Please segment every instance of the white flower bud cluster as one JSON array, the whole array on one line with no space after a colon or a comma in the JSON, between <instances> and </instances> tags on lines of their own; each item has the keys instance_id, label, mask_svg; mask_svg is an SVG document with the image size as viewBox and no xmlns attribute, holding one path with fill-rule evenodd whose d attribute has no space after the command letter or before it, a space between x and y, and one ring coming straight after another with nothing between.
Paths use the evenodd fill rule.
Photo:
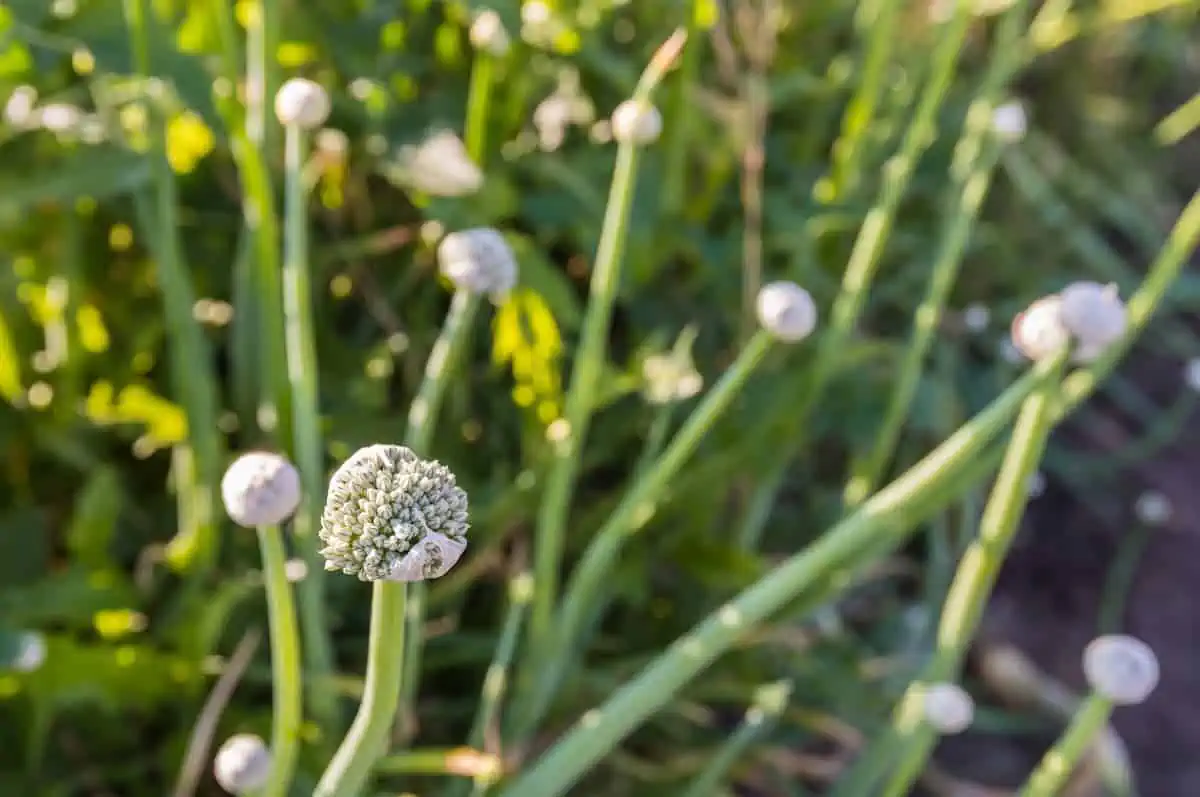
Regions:
<instances>
[{"instance_id":1,"label":"white flower bud cluster","mask_svg":"<svg viewBox=\"0 0 1200 797\"><path fill-rule=\"evenodd\" d=\"M963 732L970 726L974 716L974 701L966 691L956 684L948 683L937 683L927 687L923 696L923 707L925 719L938 734L951 735Z\"/></svg>"},{"instance_id":2,"label":"white flower bud cluster","mask_svg":"<svg viewBox=\"0 0 1200 797\"><path fill-rule=\"evenodd\" d=\"M628 143L642 146L652 143L658 139L663 129L663 121L660 111L646 100L630 99L621 103L614 112L611 119L612 137L620 144Z\"/></svg>"},{"instance_id":3,"label":"white flower bud cluster","mask_svg":"<svg viewBox=\"0 0 1200 797\"><path fill-rule=\"evenodd\" d=\"M1152 649L1142 641L1126 635L1106 635L1094 639L1085 649L1083 659L1084 674L1090 686L1096 693L1118 705L1134 705L1144 702L1157 686L1160 675L1159 663Z\"/></svg>"},{"instance_id":4,"label":"white flower bud cluster","mask_svg":"<svg viewBox=\"0 0 1200 797\"><path fill-rule=\"evenodd\" d=\"M453 473L438 462L421 459L409 449L398 445L374 445L362 448L338 468L331 479L319 536L326 547L321 550L326 570L343 572L365 581L415 581L441 577L457 562L467 547L468 502L466 493L457 486Z\"/></svg>"},{"instance_id":5,"label":"white flower bud cluster","mask_svg":"<svg viewBox=\"0 0 1200 797\"><path fill-rule=\"evenodd\" d=\"M272 757L264 741L255 734L236 734L225 741L218 751L214 759L214 776L219 786L231 795L244 795L256 792L266 786L270 776L272 765Z\"/></svg>"},{"instance_id":6,"label":"white flower bud cluster","mask_svg":"<svg viewBox=\"0 0 1200 797\"><path fill-rule=\"evenodd\" d=\"M300 502L301 486L298 471L285 457L273 453L259 451L243 454L230 465L222 479L221 492L227 513L234 522L246 528L282 523L294 514Z\"/></svg>"},{"instance_id":7,"label":"white flower bud cluster","mask_svg":"<svg viewBox=\"0 0 1200 797\"><path fill-rule=\"evenodd\" d=\"M498 13L491 9L484 9L477 14L469 30L469 38L473 48L498 58L508 54L511 44L508 34Z\"/></svg>"},{"instance_id":8,"label":"white flower bud cluster","mask_svg":"<svg viewBox=\"0 0 1200 797\"><path fill-rule=\"evenodd\" d=\"M756 302L757 317L761 326L780 340L791 343L800 341L808 337L816 327L818 316L815 304L810 294L797 284L786 281L777 281L765 285L759 292Z\"/></svg>"},{"instance_id":9,"label":"white flower bud cluster","mask_svg":"<svg viewBox=\"0 0 1200 797\"><path fill-rule=\"evenodd\" d=\"M1019 101L1013 100L1000 105L993 110L991 121L991 127L994 134L1001 140L1007 142L1015 142L1023 138L1027 130L1028 123L1027 116L1024 106Z\"/></svg>"},{"instance_id":10,"label":"white flower bud cluster","mask_svg":"<svg viewBox=\"0 0 1200 797\"><path fill-rule=\"evenodd\" d=\"M1074 341L1073 360L1082 363L1093 362L1124 335L1128 324L1127 311L1114 286L1087 281L1070 284L1059 294L1041 298L1013 320L1012 341L1016 349L1028 359L1041 360Z\"/></svg>"},{"instance_id":11,"label":"white flower bud cluster","mask_svg":"<svg viewBox=\"0 0 1200 797\"><path fill-rule=\"evenodd\" d=\"M484 180L483 172L471 158L462 139L451 130L441 130L433 133L416 145L407 145L401 148L396 161L395 177L411 188L436 197L460 197L474 194L482 188Z\"/></svg>"},{"instance_id":12,"label":"white flower bud cluster","mask_svg":"<svg viewBox=\"0 0 1200 797\"><path fill-rule=\"evenodd\" d=\"M311 80L300 78L294 78L284 82L276 94L274 107L276 115L281 124L287 126L294 125L305 130L315 130L325 123L331 113L331 100L326 90L319 84Z\"/></svg>"},{"instance_id":13,"label":"white flower bud cluster","mask_svg":"<svg viewBox=\"0 0 1200 797\"><path fill-rule=\"evenodd\" d=\"M515 256L501 233L492 228L473 228L448 234L442 240L438 248L438 258L441 273L454 283L456 289L478 294L487 294L494 298L501 297L510 292L516 285L518 272Z\"/></svg>"}]
</instances>

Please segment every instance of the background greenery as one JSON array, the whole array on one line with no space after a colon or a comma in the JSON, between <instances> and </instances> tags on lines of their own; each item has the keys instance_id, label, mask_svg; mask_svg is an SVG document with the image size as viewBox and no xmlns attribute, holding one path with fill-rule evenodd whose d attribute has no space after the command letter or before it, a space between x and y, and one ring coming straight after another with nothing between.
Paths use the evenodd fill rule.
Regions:
<instances>
[{"instance_id":1,"label":"background greenery","mask_svg":"<svg viewBox=\"0 0 1200 797\"><path fill-rule=\"evenodd\" d=\"M578 548L636 473L648 438L683 412L654 402L641 365L682 341L706 383L713 383L753 325L746 300L765 278L797 279L826 309L930 64L929 5L904 1L880 34L882 2L734 0L721 25L710 2L558 0L550 29L521 24L517 0L493 2L515 40L491 96L485 185L476 195L436 198L404 176L404 151L441 128L462 132L472 56L465 31L476 4L411 0L309 3L287 2L276 52L280 74L312 76L334 92L333 135L318 136L312 167L317 200L311 209L321 403L330 464L366 443L396 440L449 301L428 244L439 231L488 224L506 231L521 260L521 289L476 329L468 364L450 392L433 449L470 491L473 541L466 561L434 587L416 749L442 750L464 742L502 623L508 577L525 566L550 422L558 415L615 151L595 124L628 96L647 57L681 23L696 30L682 65L657 94L667 122L662 143L645 152L607 372L568 545ZM198 462L278 440L278 426L257 401L274 364L255 323L262 296L256 253L243 233L242 193L233 156L240 139L217 15L208 0L155 0L157 84L134 79L120 0L11 0L0 7L0 88L37 87L41 123L0 126L0 652L12 665L21 632L41 633L48 655L36 672L0 671L0 794L161 796L172 787L203 700L237 644L265 623L254 539L227 524L207 537L189 473ZM1183 0L1050 1L1039 7L1036 51L1014 86L1030 115L1029 135L1003 156L904 434L898 466L911 462L999 392L1019 369L1003 355L1009 318L1032 299L1083 276L1133 286L1196 180L1195 147L1185 139L1200 108L1163 118L1194 91L1200 36L1196 3ZM619 596L583 673L554 707L547 740L709 611L837 519L847 462L871 446L950 202L951 155L987 55L992 20L981 13L885 252L865 315L805 436L810 442L789 469L760 553L738 547L733 531L748 499L797 431L790 422L807 355L771 359L773 375L754 380L610 578ZM734 771L769 794L798 793L797 775L817 786L886 714L916 664L956 555L982 501L974 494L933 522L919 544L809 624L779 623L721 662L599 769L581 794L668 794L701 769L766 684L785 678L794 688L788 708ZM211 355L173 351L153 233L145 122L132 102L147 92L171 109L166 150L180 190L178 220L192 283L192 319ZM349 578L326 580L339 673L327 685L349 711L366 649L367 591ZM221 717L218 739L238 730L268 731L271 677L260 645ZM1146 423L1146 438L1128 456L1149 457L1181 417L1158 409L1118 376L1107 397ZM1055 448L1046 465L1090 502L1110 471ZM218 425L188 439L182 396L215 389ZM1186 328L1168 321L1153 328L1148 345L1190 357L1198 350ZM340 733L309 726L301 794ZM574 118L558 141L543 102L553 93ZM1200 304L1200 281L1188 275L1173 294L1177 309ZM1018 718L984 711L981 724L1021 734ZM990 311L990 326L969 325L960 311L974 304ZM400 775L392 785L423 792L434 780ZM447 767L437 753L422 759L436 773Z\"/></svg>"}]
</instances>

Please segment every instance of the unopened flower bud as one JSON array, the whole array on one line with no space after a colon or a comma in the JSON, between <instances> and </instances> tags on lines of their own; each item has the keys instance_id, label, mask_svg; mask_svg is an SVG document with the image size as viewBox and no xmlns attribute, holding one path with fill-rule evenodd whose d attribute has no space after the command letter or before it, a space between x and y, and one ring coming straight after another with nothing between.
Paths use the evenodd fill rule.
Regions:
<instances>
[{"instance_id":1,"label":"unopened flower bud","mask_svg":"<svg viewBox=\"0 0 1200 797\"><path fill-rule=\"evenodd\" d=\"M32 632L26 632L18 635L16 639L16 648L11 663L11 668L17 672L26 673L33 672L41 668L46 659L47 649L45 639L40 633Z\"/></svg>"},{"instance_id":2,"label":"unopened flower bud","mask_svg":"<svg viewBox=\"0 0 1200 797\"><path fill-rule=\"evenodd\" d=\"M949 735L961 733L970 726L974 715L974 702L970 695L958 685L950 683L939 683L931 685L926 689L923 700L924 717L931 727L940 734Z\"/></svg>"},{"instance_id":3,"label":"unopened flower bud","mask_svg":"<svg viewBox=\"0 0 1200 797\"><path fill-rule=\"evenodd\" d=\"M222 480L221 493L227 513L235 523L248 528L281 523L293 515L300 502L301 488L298 471L285 457L273 453L258 451L242 455L229 466Z\"/></svg>"},{"instance_id":4,"label":"unopened flower bud","mask_svg":"<svg viewBox=\"0 0 1200 797\"><path fill-rule=\"evenodd\" d=\"M474 228L447 234L438 246L438 257L441 273L453 282L457 289L479 294L486 294L496 297L504 296L515 287L518 271L514 254L501 233L492 228Z\"/></svg>"},{"instance_id":5,"label":"unopened flower bud","mask_svg":"<svg viewBox=\"0 0 1200 797\"><path fill-rule=\"evenodd\" d=\"M457 486L454 474L438 462L421 459L409 449L398 445L375 445L362 448L338 468L331 479L319 536L326 547L321 550L327 571L340 571L364 581L413 581L440 577L458 561L467 545L468 509L467 494Z\"/></svg>"},{"instance_id":6,"label":"unopened flower bud","mask_svg":"<svg viewBox=\"0 0 1200 797\"><path fill-rule=\"evenodd\" d=\"M261 738L252 734L238 734L227 739L217 752L214 761L214 775L217 782L225 791L232 795L243 795L257 792L266 786L270 776L272 765L271 754Z\"/></svg>"},{"instance_id":7,"label":"unopened flower bud","mask_svg":"<svg viewBox=\"0 0 1200 797\"><path fill-rule=\"evenodd\" d=\"M1172 507L1169 499L1159 491L1147 491L1138 497L1135 503L1135 515L1140 522L1149 526L1160 526L1165 524L1170 520L1172 513Z\"/></svg>"},{"instance_id":8,"label":"unopened flower bud","mask_svg":"<svg viewBox=\"0 0 1200 797\"><path fill-rule=\"evenodd\" d=\"M818 316L815 304L810 294L797 284L786 281L778 281L766 284L759 292L756 303L757 316L761 326L780 340L791 343L806 339L815 329Z\"/></svg>"},{"instance_id":9,"label":"unopened flower bud","mask_svg":"<svg viewBox=\"0 0 1200 797\"><path fill-rule=\"evenodd\" d=\"M1084 651L1083 666L1085 676L1092 690L1118 705L1132 705L1141 703L1148 697L1158 684L1160 673L1158 660L1151 648L1142 641L1126 635L1106 635L1093 640Z\"/></svg>"},{"instance_id":10,"label":"unopened flower bud","mask_svg":"<svg viewBox=\"0 0 1200 797\"><path fill-rule=\"evenodd\" d=\"M991 124L993 132L999 139L1010 142L1020 140L1025 135L1027 128L1027 116L1023 105L1017 101L1010 101L995 108L992 115Z\"/></svg>"},{"instance_id":11,"label":"unopened flower bud","mask_svg":"<svg viewBox=\"0 0 1200 797\"><path fill-rule=\"evenodd\" d=\"M645 145L655 142L662 132L663 122L661 114L655 106L644 100L632 99L623 102L617 107L612 116L612 137L619 143L630 143L638 145Z\"/></svg>"},{"instance_id":12,"label":"unopened flower bud","mask_svg":"<svg viewBox=\"0 0 1200 797\"><path fill-rule=\"evenodd\" d=\"M278 91L275 98L275 112L280 123L286 126L294 125L304 130L315 130L325 123L331 111L331 100L326 90L320 85L311 80L300 78L294 78L285 82Z\"/></svg>"},{"instance_id":13,"label":"unopened flower bud","mask_svg":"<svg viewBox=\"0 0 1200 797\"><path fill-rule=\"evenodd\" d=\"M1061 299L1057 296L1048 296L1037 300L1028 308L1014 318L1011 331L1012 342L1017 351L1030 360L1040 360L1053 354L1069 343L1071 335L1061 319Z\"/></svg>"},{"instance_id":14,"label":"unopened flower bud","mask_svg":"<svg viewBox=\"0 0 1200 797\"><path fill-rule=\"evenodd\" d=\"M1076 341L1075 359L1080 362L1090 362L1096 359L1110 346L1124 336L1128 320L1125 306L1118 294L1116 286L1087 281L1072 283L1060 293L1061 308L1060 313L1063 324Z\"/></svg>"},{"instance_id":15,"label":"unopened flower bud","mask_svg":"<svg viewBox=\"0 0 1200 797\"><path fill-rule=\"evenodd\" d=\"M503 57L510 49L510 40L498 13L490 9L484 9L475 18L469 30L469 36L472 46L495 57Z\"/></svg>"}]
</instances>

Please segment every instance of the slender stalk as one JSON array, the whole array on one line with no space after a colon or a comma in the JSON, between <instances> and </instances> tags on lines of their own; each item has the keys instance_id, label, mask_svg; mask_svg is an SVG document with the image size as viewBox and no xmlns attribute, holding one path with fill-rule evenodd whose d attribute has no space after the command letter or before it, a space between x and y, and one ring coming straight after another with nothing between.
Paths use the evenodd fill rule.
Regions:
<instances>
[{"instance_id":1,"label":"slender stalk","mask_svg":"<svg viewBox=\"0 0 1200 797\"><path fill-rule=\"evenodd\" d=\"M567 585L552 630L552 638L546 642L538 657L539 667L535 688L518 719L518 734L522 737L532 732L549 707L571 663L578 654L584 632L591 619L602 611L605 600L601 593L626 541L649 521L668 484L694 453L706 434L741 392L747 381L774 346L774 339L767 331L759 331L747 344L742 353L691 415L656 462L636 480L588 546Z\"/></svg>"},{"instance_id":2,"label":"slender stalk","mask_svg":"<svg viewBox=\"0 0 1200 797\"><path fill-rule=\"evenodd\" d=\"M737 761L774 727L781 713L786 709L792 686L790 682L785 681L764 686L759 689L754 703L746 713L742 722L734 733L728 737L702 771L697 773L680 797L711 797L719 793L730 771Z\"/></svg>"},{"instance_id":3,"label":"slender stalk","mask_svg":"<svg viewBox=\"0 0 1200 797\"><path fill-rule=\"evenodd\" d=\"M865 218L851 251L839 292L833 305L829 327L822 337L810 380L791 420L786 438L795 442L785 446L771 468L749 505L757 508L772 503L782 480L779 473L786 469L795 449L803 445L808 418L817 405L855 329L901 202L905 195L918 162L934 138L935 122L953 78L971 18L964 2L958 4L954 17L943 27L933 56L931 73L897 153L884 164L879 196ZM749 525L765 523L769 513L756 511L740 523L736 536L746 541L761 538L761 529Z\"/></svg>"},{"instance_id":4,"label":"slender stalk","mask_svg":"<svg viewBox=\"0 0 1200 797\"><path fill-rule=\"evenodd\" d=\"M403 666L406 591L401 583L375 582L373 586L367 665L362 700L359 710L349 730L314 790L313 797L356 797L362 793L370 777L373 766L385 752L400 695Z\"/></svg>"},{"instance_id":5,"label":"slender stalk","mask_svg":"<svg viewBox=\"0 0 1200 797\"><path fill-rule=\"evenodd\" d=\"M428 453L445 391L449 383L449 376L460 359L469 339L469 333L480 303L479 296L459 290L454 295L441 332L427 360L425 375L417 396L410 406L406 443L412 450L423 454ZM415 706L421 672L428 587L423 581L408 585L408 602L406 608L407 629L404 654L404 673L400 706L400 717L407 731L414 729Z\"/></svg>"},{"instance_id":6,"label":"slender stalk","mask_svg":"<svg viewBox=\"0 0 1200 797\"><path fill-rule=\"evenodd\" d=\"M501 792L504 797L554 797L565 793L579 778L637 727L667 704L678 691L756 626L836 569L856 567L862 550L881 558L902 541L920 519L916 506L926 512L938 509L931 497L941 494L947 501L946 488L955 483L955 476L972 462L1009 422L1024 399L1050 376L1051 370L1043 365L1032 370L915 466L802 551L785 560L775 570L716 611L679 639L599 708L589 712L530 769ZM893 543L888 549L878 545L885 536Z\"/></svg>"},{"instance_id":7,"label":"slender stalk","mask_svg":"<svg viewBox=\"0 0 1200 797\"><path fill-rule=\"evenodd\" d=\"M283 307L288 378L292 401L292 447L302 483L302 501L291 527L295 537L305 542L300 551L313 583L301 594L300 607L307 628L322 628L325 623L324 600L325 575L318 549L317 536L324 499L326 471L319 409L318 368L313 319L313 300L310 279L306 188L303 175L308 146L306 133L295 125L286 129L285 182L285 232L283 272ZM312 634L304 636L306 665L312 676L308 690L308 701L315 709L316 716L326 721L340 719L336 695L323 685L323 678L334 670L330 640L327 634ZM329 735L339 734L343 726L339 721L336 726L322 728Z\"/></svg>"},{"instance_id":8,"label":"slender stalk","mask_svg":"<svg viewBox=\"0 0 1200 797\"><path fill-rule=\"evenodd\" d=\"M257 529L267 596L273 693L272 750L272 770L270 780L261 797L287 797L293 779L299 752L302 711L302 679L299 637L291 585L286 576L286 553L282 534L278 526L262 526Z\"/></svg>"},{"instance_id":9,"label":"slender stalk","mask_svg":"<svg viewBox=\"0 0 1200 797\"><path fill-rule=\"evenodd\" d=\"M1060 374L1069 352L1065 349L1049 361L1051 376L1026 401L1019 416L1002 465L980 522L979 535L965 551L947 595L938 630L934 657L906 691L897 709L893 723L901 745L900 762L883 793L892 797L907 795L933 746L935 735L925 726L922 702L924 686L930 683L955 680L1003 562L1019 527L1028 499L1028 485L1043 454L1054 420L1055 401L1061 386Z\"/></svg>"},{"instance_id":10,"label":"slender stalk","mask_svg":"<svg viewBox=\"0 0 1200 797\"><path fill-rule=\"evenodd\" d=\"M1022 62L1024 49L1019 46L1025 17L1024 2L1008 12L997 36L997 41L979 92L967 113L965 130L955 148L950 170L952 178L951 194L956 200L943 232L925 296L914 315L913 329L901 364L898 378L871 451L855 465L842 497L847 508L858 505L877 485L894 454L919 384L923 365L934 340L947 299L957 279L963 256L987 192L1001 148L990 136L993 110L1005 85Z\"/></svg>"},{"instance_id":11,"label":"slender stalk","mask_svg":"<svg viewBox=\"0 0 1200 797\"><path fill-rule=\"evenodd\" d=\"M1046 753L1037 767L1018 793L1018 797L1054 797L1062 793L1075 767L1083 757L1094 740L1101 736L1105 730L1114 705L1108 699L1092 693L1074 715L1067 729L1054 746Z\"/></svg>"},{"instance_id":12,"label":"slender stalk","mask_svg":"<svg viewBox=\"0 0 1200 797\"><path fill-rule=\"evenodd\" d=\"M695 137L693 128L696 117L691 108L692 95L699 80L703 37L698 35L706 29L705 16L713 4L710 0L692 0L687 26L688 34L693 43L682 53L679 73L674 86L669 123L665 131L670 143L665 148L665 159L662 207L665 214L670 217L677 217L683 213L687 183L686 174L691 141Z\"/></svg>"},{"instance_id":13,"label":"slender stalk","mask_svg":"<svg viewBox=\"0 0 1200 797\"><path fill-rule=\"evenodd\" d=\"M639 147L632 143L623 143L619 147L590 284L588 307L565 401L565 418L569 431L567 438L555 451L556 461L551 467L537 517L535 569L536 590L530 620L531 652L546 643L558 590L559 573L570 504L597 389L605 363L610 321L620 281L621 269L636 182ZM634 99L647 101L665 72L678 56L686 36L678 30L658 51L642 74L634 94Z\"/></svg>"},{"instance_id":14,"label":"slender stalk","mask_svg":"<svg viewBox=\"0 0 1200 797\"><path fill-rule=\"evenodd\" d=\"M495 68L495 58L484 50L478 50L473 63L468 91L466 120L464 136L468 156L482 169L486 158L486 139L490 102L494 80Z\"/></svg>"},{"instance_id":15,"label":"slender stalk","mask_svg":"<svg viewBox=\"0 0 1200 797\"><path fill-rule=\"evenodd\" d=\"M158 280L162 288L172 366L170 376L174 395L184 408L188 425L188 446L192 460L191 478L176 487L187 496L188 517L168 546L168 561L178 568L204 574L215 564L220 550L216 506L223 446L217 428L218 402L212 356L202 332L193 319L194 292L179 235L178 198L174 176L166 158L164 120L157 108L149 107L147 112L153 180L153 206L140 202L153 229L147 230L156 259ZM124 9L133 55L134 72L144 79L154 74L150 56L151 26L149 0L125 0Z\"/></svg>"},{"instance_id":16,"label":"slender stalk","mask_svg":"<svg viewBox=\"0 0 1200 797\"><path fill-rule=\"evenodd\" d=\"M373 586L371 623L364 693L355 720L314 792L314 797L357 797L366 786L375 763L386 751L390 733L403 695L408 707L415 700L422 643L405 639L408 634L422 635L426 589L422 583L376 582ZM415 451L425 453L431 441L437 417L453 366L465 347L471 322L479 302L478 296L460 291L455 294L443 328L427 362L424 378L410 409L404 442ZM408 600L420 601L419 610L410 610Z\"/></svg>"}]
</instances>

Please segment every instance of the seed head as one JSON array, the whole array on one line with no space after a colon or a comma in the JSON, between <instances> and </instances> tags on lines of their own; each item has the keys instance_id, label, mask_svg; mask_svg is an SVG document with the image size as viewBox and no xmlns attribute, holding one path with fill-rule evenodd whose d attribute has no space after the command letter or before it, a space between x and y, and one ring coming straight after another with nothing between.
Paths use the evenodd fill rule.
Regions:
<instances>
[{"instance_id":1,"label":"seed head","mask_svg":"<svg viewBox=\"0 0 1200 797\"><path fill-rule=\"evenodd\" d=\"M756 305L758 319L761 326L780 340L791 343L800 341L808 337L815 328L818 316L815 304L810 294L797 284L785 281L778 281L766 284L758 293Z\"/></svg>"},{"instance_id":2,"label":"seed head","mask_svg":"<svg viewBox=\"0 0 1200 797\"><path fill-rule=\"evenodd\" d=\"M958 685L950 683L937 683L929 686L924 693L923 706L926 720L932 728L940 734L949 735L961 733L969 727L973 719L974 703L969 694Z\"/></svg>"},{"instance_id":3,"label":"seed head","mask_svg":"<svg viewBox=\"0 0 1200 797\"><path fill-rule=\"evenodd\" d=\"M1132 705L1142 703L1157 686L1160 674L1159 664L1156 656L1149 646L1135 638L1123 635L1106 635L1094 639L1085 649L1083 659L1084 674L1092 689L1097 693L1118 705Z\"/></svg>"},{"instance_id":4,"label":"seed head","mask_svg":"<svg viewBox=\"0 0 1200 797\"><path fill-rule=\"evenodd\" d=\"M641 146L655 142L662 132L663 122L661 114L657 108L645 100L630 99L623 102L617 107L612 116L612 137L619 143L630 143Z\"/></svg>"},{"instance_id":5,"label":"seed head","mask_svg":"<svg viewBox=\"0 0 1200 797\"><path fill-rule=\"evenodd\" d=\"M502 235L494 228L474 228L445 235L438 248L438 257L441 273L453 282L457 289L479 294L488 294L494 297L500 297L511 291L516 284L518 270L514 254Z\"/></svg>"},{"instance_id":6,"label":"seed head","mask_svg":"<svg viewBox=\"0 0 1200 797\"><path fill-rule=\"evenodd\" d=\"M491 9L484 9L477 14L469 30L469 36L472 46L495 57L503 57L510 50L510 40L499 14Z\"/></svg>"},{"instance_id":7,"label":"seed head","mask_svg":"<svg viewBox=\"0 0 1200 797\"><path fill-rule=\"evenodd\" d=\"M329 117L331 110L331 100L325 89L313 81L301 78L294 78L285 82L278 91L275 98L275 112L280 123L286 126L295 125L306 130L314 130L320 127Z\"/></svg>"},{"instance_id":8,"label":"seed head","mask_svg":"<svg viewBox=\"0 0 1200 797\"><path fill-rule=\"evenodd\" d=\"M248 528L281 523L289 518L299 505L301 494L300 478L296 469L285 457L269 452L257 451L243 454L229 466L222 480L221 493L227 513L235 523Z\"/></svg>"},{"instance_id":9,"label":"seed head","mask_svg":"<svg viewBox=\"0 0 1200 797\"><path fill-rule=\"evenodd\" d=\"M1125 334L1128 322L1126 308L1119 296L1115 285L1104 285L1094 282L1082 281L1071 284L1060 293L1061 306L1060 313L1063 324L1076 341L1075 360L1085 363L1093 361Z\"/></svg>"},{"instance_id":10,"label":"seed head","mask_svg":"<svg viewBox=\"0 0 1200 797\"><path fill-rule=\"evenodd\" d=\"M1057 295L1040 298L1014 318L1011 331L1012 341L1015 348L1028 359L1036 361L1051 355L1069 343L1070 335L1061 318L1061 300Z\"/></svg>"},{"instance_id":11,"label":"seed head","mask_svg":"<svg viewBox=\"0 0 1200 797\"><path fill-rule=\"evenodd\" d=\"M365 581L411 581L441 577L455 564L467 546L468 502L466 493L457 486L454 474L438 462L421 459L409 449L398 445L374 445L362 448L338 468L331 479L319 536L326 546L322 551L326 570L343 572Z\"/></svg>"},{"instance_id":12,"label":"seed head","mask_svg":"<svg viewBox=\"0 0 1200 797\"><path fill-rule=\"evenodd\" d=\"M225 741L216 754L214 761L214 773L217 783L228 793L234 795L250 794L263 788L269 780L272 764L270 752L261 738L252 734L236 734Z\"/></svg>"}]
</instances>

